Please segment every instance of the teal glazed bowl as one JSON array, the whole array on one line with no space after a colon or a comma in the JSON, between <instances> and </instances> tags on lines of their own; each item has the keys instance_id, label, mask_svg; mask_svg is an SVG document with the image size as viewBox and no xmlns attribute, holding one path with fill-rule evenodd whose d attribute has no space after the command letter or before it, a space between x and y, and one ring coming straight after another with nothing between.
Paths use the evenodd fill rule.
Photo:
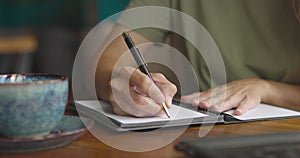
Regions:
<instances>
[{"instance_id":1,"label":"teal glazed bowl","mask_svg":"<svg viewBox=\"0 0 300 158\"><path fill-rule=\"evenodd\" d=\"M60 75L46 74L6 74L4 75L0 75L0 136L4 137L19 138L31 137L47 135L60 121L63 117L68 97L68 78Z\"/></svg>"}]
</instances>

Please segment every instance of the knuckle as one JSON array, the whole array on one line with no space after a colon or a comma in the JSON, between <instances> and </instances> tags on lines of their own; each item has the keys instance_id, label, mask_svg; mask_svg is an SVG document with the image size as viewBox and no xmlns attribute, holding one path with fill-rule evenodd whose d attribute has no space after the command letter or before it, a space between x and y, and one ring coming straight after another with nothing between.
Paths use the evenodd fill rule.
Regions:
<instances>
[{"instance_id":1,"label":"knuckle","mask_svg":"<svg viewBox=\"0 0 300 158\"><path fill-rule=\"evenodd\" d=\"M148 76L144 75L141 77L141 82L142 80L141 85L144 89L145 88L151 86L153 84L154 84L152 80L150 80L150 78Z\"/></svg>"},{"instance_id":2,"label":"knuckle","mask_svg":"<svg viewBox=\"0 0 300 158\"><path fill-rule=\"evenodd\" d=\"M126 66L123 68L124 72L131 72L133 68L129 66Z\"/></svg>"},{"instance_id":3,"label":"knuckle","mask_svg":"<svg viewBox=\"0 0 300 158\"><path fill-rule=\"evenodd\" d=\"M120 79L117 78L115 78L111 80L110 79L109 84L110 88L115 88L119 86L117 86L119 82L118 80Z\"/></svg>"},{"instance_id":4,"label":"knuckle","mask_svg":"<svg viewBox=\"0 0 300 158\"><path fill-rule=\"evenodd\" d=\"M149 77L145 75L142 75L140 78L142 82L149 82Z\"/></svg>"},{"instance_id":5,"label":"knuckle","mask_svg":"<svg viewBox=\"0 0 300 158\"><path fill-rule=\"evenodd\" d=\"M246 102L245 101L241 101L239 104L241 105L239 106L245 106L246 104Z\"/></svg>"},{"instance_id":6,"label":"knuckle","mask_svg":"<svg viewBox=\"0 0 300 158\"><path fill-rule=\"evenodd\" d=\"M109 87L111 91L113 91L117 92L121 91L122 87L121 89L122 85L121 87L120 84L117 80L113 79L115 80L111 80L109 83Z\"/></svg>"},{"instance_id":7,"label":"knuckle","mask_svg":"<svg viewBox=\"0 0 300 158\"><path fill-rule=\"evenodd\" d=\"M177 91L177 86L173 84L170 85L170 90L174 93L178 92Z\"/></svg>"},{"instance_id":8,"label":"knuckle","mask_svg":"<svg viewBox=\"0 0 300 158\"><path fill-rule=\"evenodd\" d=\"M166 79L166 77L161 73L154 73L154 76L158 78L161 78Z\"/></svg>"},{"instance_id":9,"label":"knuckle","mask_svg":"<svg viewBox=\"0 0 300 158\"><path fill-rule=\"evenodd\" d=\"M127 67L122 68L121 73L122 76L126 76L130 75L133 71L133 68L129 66L125 66Z\"/></svg>"},{"instance_id":10,"label":"knuckle","mask_svg":"<svg viewBox=\"0 0 300 158\"><path fill-rule=\"evenodd\" d=\"M232 102L232 98L230 96L228 99L227 97L224 101L224 105L227 105L231 103Z\"/></svg>"}]
</instances>

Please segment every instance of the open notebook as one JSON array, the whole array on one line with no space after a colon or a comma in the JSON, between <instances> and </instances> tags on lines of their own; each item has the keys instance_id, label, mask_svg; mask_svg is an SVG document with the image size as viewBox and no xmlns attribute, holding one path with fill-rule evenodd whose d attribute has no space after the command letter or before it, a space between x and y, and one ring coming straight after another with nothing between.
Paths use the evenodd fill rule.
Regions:
<instances>
[{"instance_id":1,"label":"open notebook","mask_svg":"<svg viewBox=\"0 0 300 158\"><path fill-rule=\"evenodd\" d=\"M192 110L185 107L192 106L187 104L175 101L173 105L169 110L171 118L169 118L163 114L159 116L140 118L129 116L122 116L114 114L114 113L110 104L106 102L102 101L94 100L92 101L87 100L83 101L76 101L76 107L80 114L86 115L86 116L91 117L96 121L109 127L115 129L119 131L128 130L139 130L156 128L163 127L169 127L200 124L225 123L234 123L274 119L300 116L300 112L295 111L270 105L262 104L241 116L237 116L233 115L233 110L222 113L213 112L204 110Z\"/></svg>"}]
</instances>

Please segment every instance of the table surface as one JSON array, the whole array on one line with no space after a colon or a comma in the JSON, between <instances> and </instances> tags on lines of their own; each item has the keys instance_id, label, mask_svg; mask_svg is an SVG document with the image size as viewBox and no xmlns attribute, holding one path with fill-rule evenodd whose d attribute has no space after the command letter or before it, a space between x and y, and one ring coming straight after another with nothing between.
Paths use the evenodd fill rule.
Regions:
<instances>
[{"instance_id":1,"label":"table surface","mask_svg":"<svg viewBox=\"0 0 300 158\"><path fill-rule=\"evenodd\" d=\"M132 157L147 158L160 157L181 158L186 157L183 153L176 151L174 147L180 140L188 138L197 138L198 136L199 129L204 130L209 130L208 134L204 137L214 137L232 135L242 135L257 134L278 132L289 131L299 131L300 127L300 118L291 118L289 119L284 119L268 121L262 121L245 123L235 124L229 124L225 125L221 124L213 126L201 126L189 127L181 136L171 143L159 149L153 151L145 152L128 152L119 150L109 146L102 142L97 139L94 135L89 132L84 135L66 146L54 149L47 150L27 153L17 154L4 154L0 155L0 157L21 158L35 158L33 157L42 158L65 157L76 158L80 158L84 157L87 158L114 157L118 158L123 157ZM93 131L101 132L109 141L110 138L115 139L120 137L125 138L129 138L134 135L130 133L112 133L104 130L94 125ZM168 129L156 131L161 136L169 136L177 132L175 131L179 129L170 128ZM300 111L300 106L298 107L287 107L289 108ZM149 141L153 141L150 135Z\"/></svg>"}]
</instances>

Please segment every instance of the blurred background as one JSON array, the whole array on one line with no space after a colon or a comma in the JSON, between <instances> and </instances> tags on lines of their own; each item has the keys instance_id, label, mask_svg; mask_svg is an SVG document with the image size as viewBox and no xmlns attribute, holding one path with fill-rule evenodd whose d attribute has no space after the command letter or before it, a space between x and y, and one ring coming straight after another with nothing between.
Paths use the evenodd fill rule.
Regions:
<instances>
[{"instance_id":1,"label":"blurred background","mask_svg":"<svg viewBox=\"0 0 300 158\"><path fill-rule=\"evenodd\" d=\"M0 0L0 73L17 73L36 72L55 73L65 75L71 77L73 64L77 51L86 34L97 24L107 17L125 8L129 0Z\"/></svg>"}]
</instances>

